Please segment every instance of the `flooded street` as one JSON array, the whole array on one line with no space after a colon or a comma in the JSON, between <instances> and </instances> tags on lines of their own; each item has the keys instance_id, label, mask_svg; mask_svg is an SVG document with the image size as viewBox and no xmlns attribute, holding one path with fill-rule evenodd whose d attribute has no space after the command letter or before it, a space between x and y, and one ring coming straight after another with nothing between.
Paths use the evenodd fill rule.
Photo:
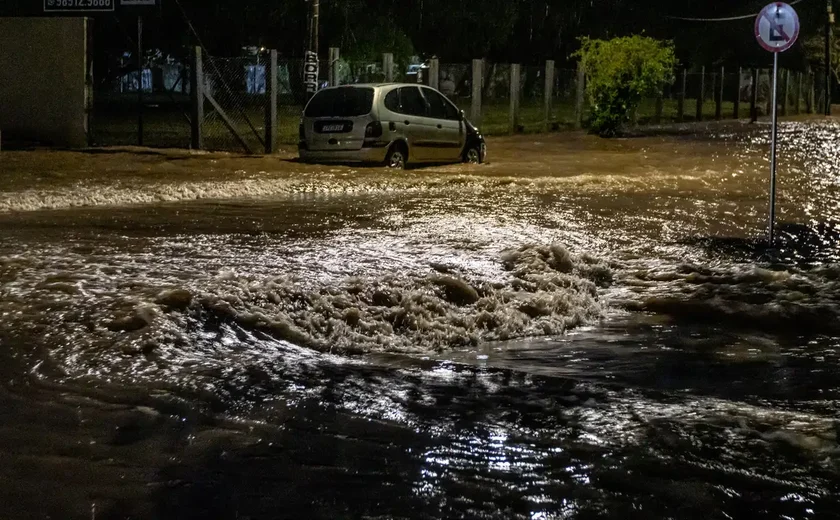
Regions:
<instances>
[{"instance_id":1,"label":"flooded street","mask_svg":"<svg viewBox=\"0 0 840 520\"><path fill-rule=\"evenodd\" d=\"M712 125L707 132L606 140L580 134L531 135L489 140L489 164L440 166L396 172L380 168L303 165L293 161L173 152L130 153L2 152L0 168L0 519L256 518L832 518L840 506L840 122L812 119L781 124L777 248L764 246L769 185L769 125Z\"/></svg>"}]
</instances>

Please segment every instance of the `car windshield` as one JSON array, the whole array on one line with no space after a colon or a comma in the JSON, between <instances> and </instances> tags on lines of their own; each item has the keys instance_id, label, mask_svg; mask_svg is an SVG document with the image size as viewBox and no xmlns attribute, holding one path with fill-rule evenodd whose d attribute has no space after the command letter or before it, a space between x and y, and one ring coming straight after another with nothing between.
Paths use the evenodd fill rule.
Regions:
<instances>
[{"instance_id":1,"label":"car windshield","mask_svg":"<svg viewBox=\"0 0 840 520\"><path fill-rule=\"evenodd\" d=\"M371 112L374 93L373 87L343 87L342 88L330 89L319 91L310 101L305 110L305 117L353 117L367 114Z\"/></svg>"}]
</instances>

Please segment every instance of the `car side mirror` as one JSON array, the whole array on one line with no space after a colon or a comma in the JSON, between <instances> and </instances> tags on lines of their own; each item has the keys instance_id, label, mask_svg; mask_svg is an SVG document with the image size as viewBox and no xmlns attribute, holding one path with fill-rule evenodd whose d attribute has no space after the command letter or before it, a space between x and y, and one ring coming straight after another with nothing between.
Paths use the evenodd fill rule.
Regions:
<instances>
[{"instance_id":1,"label":"car side mirror","mask_svg":"<svg viewBox=\"0 0 840 520\"><path fill-rule=\"evenodd\" d=\"M459 119L460 121L464 121L466 118L466 116L464 110L462 109L463 110L459 110Z\"/></svg>"}]
</instances>

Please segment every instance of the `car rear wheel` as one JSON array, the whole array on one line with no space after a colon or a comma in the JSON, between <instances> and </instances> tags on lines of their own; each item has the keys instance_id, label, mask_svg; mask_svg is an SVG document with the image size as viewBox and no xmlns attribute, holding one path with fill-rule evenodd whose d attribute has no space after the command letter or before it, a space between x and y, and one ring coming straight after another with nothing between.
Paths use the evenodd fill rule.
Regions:
<instances>
[{"instance_id":1,"label":"car rear wheel","mask_svg":"<svg viewBox=\"0 0 840 520\"><path fill-rule=\"evenodd\" d=\"M385 167L396 169L405 169L407 161L407 151L405 145L401 143L394 143L389 150L386 156L385 163Z\"/></svg>"}]
</instances>

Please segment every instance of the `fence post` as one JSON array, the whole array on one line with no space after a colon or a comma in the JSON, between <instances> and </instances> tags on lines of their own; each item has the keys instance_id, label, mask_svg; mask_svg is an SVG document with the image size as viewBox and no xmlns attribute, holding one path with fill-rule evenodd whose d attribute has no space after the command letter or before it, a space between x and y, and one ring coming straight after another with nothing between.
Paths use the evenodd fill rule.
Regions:
<instances>
[{"instance_id":1,"label":"fence post","mask_svg":"<svg viewBox=\"0 0 840 520\"><path fill-rule=\"evenodd\" d=\"M510 69L510 106L509 119L510 133L516 133L519 127L520 107L520 100L521 90L520 85L521 73L519 64L511 64Z\"/></svg>"},{"instance_id":2,"label":"fence post","mask_svg":"<svg viewBox=\"0 0 840 520\"><path fill-rule=\"evenodd\" d=\"M383 67L385 75L385 82L390 83L394 81L393 53L383 53Z\"/></svg>"},{"instance_id":3,"label":"fence post","mask_svg":"<svg viewBox=\"0 0 840 520\"><path fill-rule=\"evenodd\" d=\"M663 110L664 86L660 86L657 90L655 105L654 123L658 125L661 121Z\"/></svg>"},{"instance_id":4,"label":"fence post","mask_svg":"<svg viewBox=\"0 0 840 520\"><path fill-rule=\"evenodd\" d=\"M717 84L717 88L714 94L715 102L715 119L719 121L722 117L722 112L723 92L725 80L725 71L724 67L721 67Z\"/></svg>"},{"instance_id":5,"label":"fence post","mask_svg":"<svg viewBox=\"0 0 840 520\"><path fill-rule=\"evenodd\" d=\"M789 72L786 68L782 72L782 80L781 99L780 116L786 116L788 111L789 99Z\"/></svg>"},{"instance_id":6,"label":"fence post","mask_svg":"<svg viewBox=\"0 0 840 520\"><path fill-rule=\"evenodd\" d=\"M440 67L438 58L431 58L429 65L429 86L435 89L439 88Z\"/></svg>"},{"instance_id":7,"label":"fence post","mask_svg":"<svg viewBox=\"0 0 840 520\"><path fill-rule=\"evenodd\" d=\"M751 75L751 82L750 109L750 122L753 123L757 121L758 116L757 112L758 92L758 84L759 76L758 69L753 68Z\"/></svg>"},{"instance_id":8,"label":"fence post","mask_svg":"<svg viewBox=\"0 0 840 520\"><path fill-rule=\"evenodd\" d=\"M330 86L337 86L340 84L339 73L339 69L340 49L335 47L329 47L328 81Z\"/></svg>"},{"instance_id":9,"label":"fence post","mask_svg":"<svg viewBox=\"0 0 840 520\"><path fill-rule=\"evenodd\" d=\"M265 154L271 154L276 152L276 144L278 139L277 112L278 90L278 54L276 50L271 50L268 68L266 85L267 89L267 102L265 118Z\"/></svg>"},{"instance_id":10,"label":"fence post","mask_svg":"<svg viewBox=\"0 0 840 520\"><path fill-rule=\"evenodd\" d=\"M543 127L544 131L548 131L550 127L551 112L552 106L552 100L554 85L554 80L555 64L554 60L546 60L545 65L544 92L544 120Z\"/></svg>"},{"instance_id":11,"label":"fence post","mask_svg":"<svg viewBox=\"0 0 840 520\"><path fill-rule=\"evenodd\" d=\"M740 117L740 94L742 86L742 68L738 67L736 86L735 95L733 106L733 118L737 121Z\"/></svg>"},{"instance_id":12,"label":"fence post","mask_svg":"<svg viewBox=\"0 0 840 520\"><path fill-rule=\"evenodd\" d=\"M802 84L802 73L797 71L796 78L796 91L794 111L795 115L800 115L801 111Z\"/></svg>"},{"instance_id":13,"label":"fence post","mask_svg":"<svg viewBox=\"0 0 840 520\"><path fill-rule=\"evenodd\" d=\"M814 86L814 76L812 72L807 72L806 90L805 94L806 112L808 114L813 114Z\"/></svg>"},{"instance_id":14,"label":"fence post","mask_svg":"<svg viewBox=\"0 0 840 520\"><path fill-rule=\"evenodd\" d=\"M683 121L684 117L685 104L687 83L687 69L684 68L682 72L681 88L680 93L678 98L677 117L677 121L679 122Z\"/></svg>"},{"instance_id":15,"label":"fence post","mask_svg":"<svg viewBox=\"0 0 840 520\"><path fill-rule=\"evenodd\" d=\"M700 86L699 91L696 102L696 121L702 121L703 115L704 92L705 90L705 66L701 67L700 80Z\"/></svg>"},{"instance_id":16,"label":"fence post","mask_svg":"<svg viewBox=\"0 0 840 520\"><path fill-rule=\"evenodd\" d=\"M481 114L482 102L481 98L482 92L483 68L483 59L472 59L471 96L471 119L474 124L479 125L481 122Z\"/></svg>"},{"instance_id":17,"label":"fence post","mask_svg":"<svg viewBox=\"0 0 840 520\"><path fill-rule=\"evenodd\" d=\"M770 87L770 91L768 94L768 98L766 106L767 107L766 114L768 115L772 114L772 106L773 102L772 98L773 98L772 94L773 76L773 70L772 68L768 70L768 84ZM778 103L778 98L777 101Z\"/></svg>"},{"instance_id":18,"label":"fence post","mask_svg":"<svg viewBox=\"0 0 840 520\"><path fill-rule=\"evenodd\" d=\"M203 149L203 139L202 130L204 118L204 77L203 68L202 51L200 47L194 47L192 57L190 82L191 92L191 148L198 150Z\"/></svg>"},{"instance_id":19,"label":"fence post","mask_svg":"<svg viewBox=\"0 0 840 520\"><path fill-rule=\"evenodd\" d=\"M578 62L577 68L576 89L575 119L574 124L574 128L582 128L583 124L583 116L584 118L583 110L585 95L585 84L586 80L585 75L585 69L582 62Z\"/></svg>"}]
</instances>

